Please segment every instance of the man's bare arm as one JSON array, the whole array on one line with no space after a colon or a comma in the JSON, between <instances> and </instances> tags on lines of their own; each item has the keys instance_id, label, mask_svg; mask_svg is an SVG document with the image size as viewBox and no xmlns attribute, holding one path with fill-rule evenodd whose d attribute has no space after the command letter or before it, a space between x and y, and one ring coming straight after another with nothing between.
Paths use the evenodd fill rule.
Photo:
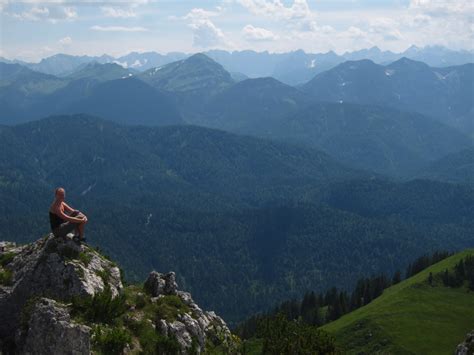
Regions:
<instances>
[{"instance_id":1,"label":"man's bare arm","mask_svg":"<svg viewBox=\"0 0 474 355\"><path fill-rule=\"evenodd\" d=\"M85 219L81 218L72 217L66 214L59 208L58 208L56 212L56 214L62 218L64 220L74 223L82 223L85 221L83 220Z\"/></svg>"},{"instance_id":2,"label":"man's bare arm","mask_svg":"<svg viewBox=\"0 0 474 355\"><path fill-rule=\"evenodd\" d=\"M75 209L71 208L69 205L64 202L62 203L64 208L66 211L67 212L71 213L75 211Z\"/></svg>"}]
</instances>

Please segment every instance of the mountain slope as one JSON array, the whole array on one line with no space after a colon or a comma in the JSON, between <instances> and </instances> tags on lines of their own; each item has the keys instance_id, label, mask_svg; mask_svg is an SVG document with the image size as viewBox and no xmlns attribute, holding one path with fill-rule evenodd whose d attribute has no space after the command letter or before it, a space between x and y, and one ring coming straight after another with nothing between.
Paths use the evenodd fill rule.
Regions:
<instances>
[{"instance_id":1,"label":"mountain slope","mask_svg":"<svg viewBox=\"0 0 474 355\"><path fill-rule=\"evenodd\" d=\"M470 249L452 256L430 267L416 275L396 285L384 290L383 295L377 298L369 304L344 316L337 320L322 327L326 331L334 335L341 346L352 353L367 352L421 354L447 354L453 352L457 344L461 342L468 331L472 329L472 322L474 318L474 310L472 306L474 299L472 292L466 292L466 288L448 288L436 281L432 287L427 283L430 272L435 276L443 273L445 269L452 269L459 260L469 255L474 255L474 250Z\"/></svg>"},{"instance_id":2,"label":"mountain slope","mask_svg":"<svg viewBox=\"0 0 474 355\"><path fill-rule=\"evenodd\" d=\"M100 82L105 81L119 79L131 76L130 71L115 63L110 63L100 64L96 62L93 62L86 65L79 70L72 73L65 77L70 80L85 79L95 80Z\"/></svg>"},{"instance_id":3,"label":"mountain slope","mask_svg":"<svg viewBox=\"0 0 474 355\"><path fill-rule=\"evenodd\" d=\"M415 113L408 113L382 107L366 106L350 104L339 104L317 103L300 110L296 113L282 119L277 123L256 134L264 136L282 139L304 144L324 150L344 163L363 169L371 170L393 176L411 176L430 162L447 154L472 146L472 140L454 129Z\"/></svg>"},{"instance_id":4,"label":"mountain slope","mask_svg":"<svg viewBox=\"0 0 474 355\"><path fill-rule=\"evenodd\" d=\"M434 180L468 184L474 184L474 148L468 149L453 153L443 157L433 162L423 171L416 175L420 178L430 179Z\"/></svg>"},{"instance_id":5,"label":"mountain slope","mask_svg":"<svg viewBox=\"0 0 474 355\"><path fill-rule=\"evenodd\" d=\"M203 110L202 117L199 123L203 125L227 130L248 133L252 132L259 129L272 129L272 125L280 118L295 112L302 107L306 106L310 100L304 93L294 88L280 82L272 78L260 78L258 79L249 79L241 81L233 85L221 93L212 98Z\"/></svg>"},{"instance_id":6,"label":"mountain slope","mask_svg":"<svg viewBox=\"0 0 474 355\"><path fill-rule=\"evenodd\" d=\"M387 106L409 111L414 111L431 116L442 122L461 128L466 129L472 134L474 91L474 64L467 64L462 66L438 69L429 67L428 65L405 58L401 58L397 61L385 66L376 64L369 60L351 61L343 63L332 69L318 75L301 88L317 100L335 102L346 102Z\"/></svg>"},{"instance_id":7,"label":"mountain slope","mask_svg":"<svg viewBox=\"0 0 474 355\"><path fill-rule=\"evenodd\" d=\"M159 67L148 70L138 75L137 77L155 88L168 94L169 98L175 102L186 122L195 124L198 114L206 103L215 95L234 83L230 73L225 70L222 66L203 54L198 53L188 58Z\"/></svg>"},{"instance_id":8,"label":"mountain slope","mask_svg":"<svg viewBox=\"0 0 474 355\"><path fill-rule=\"evenodd\" d=\"M89 218L87 229L91 244L98 245L121 264L130 280L142 280L150 269L174 269L181 285L192 293L202 305L216 310L232 323L283 300L300 295L308 289L323 290L337 283L341 287L351 287L357 278L376 272L393 273L421 254L434 249L456 250L472 246L472 230L474 191L470 188L447 184L418 182L402 184L380 180L340 165L325 154L312 149L232 134L194 126L148 127L120 126L107 121L78 115L71 117L53 117L13 127L4 127L9 141L0 140L0 239L15 238L18 243L37 239L38 228L48 231L47 211L55 187L64 186L73 207L84 210ZM358 192L343 198L346 190Z\"/></svg>"},{"instance_id":9,"label":"mountain slope","mask_svg":"<svg viewBox=\"0 0 474 355\"><path fill-rule=\"evenodd\" d=\"M150 69L140 74L138 77L154 87L163 91L176 92L193 92L200 91L205 95L211 95L222 90L233 83L231 76L222 66L203 54L196 54L183 60L168 64L162 67Z\"/></svg>"},{"instance_id":10,"label":"mountain slope","mask_svg":"<svg viewBox=\"0 0 474 355\"><path fill-rule=\"evenodd\" d=\"M126 124L155 125L153 126L163 125L178 124L182 123L181 117L178 111L172 102L161 93L139 80L132 77L126 79L110 80L93 87L88 95L64 108L57 110L55 114L73 114L82 113L95 115L121 123Z\"/></svg>"}]
</instances>

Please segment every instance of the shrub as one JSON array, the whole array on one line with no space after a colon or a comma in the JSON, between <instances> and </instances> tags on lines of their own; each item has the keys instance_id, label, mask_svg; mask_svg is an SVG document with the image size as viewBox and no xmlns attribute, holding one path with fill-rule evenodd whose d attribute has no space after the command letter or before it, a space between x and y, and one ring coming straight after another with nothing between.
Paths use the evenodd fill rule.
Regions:
<instances>
[{"instance_id":1,"label":"shrub","mask_svg":"<svg viewBox=\"0 0 474 355\"><path fill-rule=\"evenodd\" d=\"M72 314L90 322L99 323L112 323L117 318L126 312L127 308L125 295L121 294L116 297L113 297L110 287L107 285L103 291L95 294L93 297L77 297L73 299L72 306Z\"/></svg>"},{"instance_id":2,"label":"shrub","mask_svg":"<svg viewBox=\"0 0 474 355\"><path fill-rule=\"evenodd\" d=\"M0 255L0 265L3 267L10 263L16 255L16 254L12 252L9 252L2 255Z\"/></svg>"},{"instance_id":3,"label":"shrub","mask_svg":"<svg viewBox=\"0 0 474 355\"><path fill-rule=\"evenodd\" d=\"M92 259L92 255L84 252L80 252L78 258L83 264L87 267Z\"/></svg>"},{"instance_id":4,"label":"shrub","mask_svg":"<svg viewBox=\"0 0 474 355\"><path fill-rule=\"evenodd\" d=\"M100 353L113 355L116 354L122 354L124 348L127 344L131 342L131 336L126 329L119 327L115 327L109 328L98 325L94 328L93 335L93 347L97 349Z\"/></svg>"},{"instance_id":5,"label":"shrub","mask_svg":"<svg viewBox=\"0 0 474 355\"><path fill-rule=\"evenodd\" d=\"M12 271L7 269L0 269L0 285L4 285L7 286L11 285L12 281L13 275Z\"/></svg>"},{"instance_id":6,"label":"shrub","mask_svg":"<svg viewBox=\"0 0 474 355\"><path fill-rule=\"evenodd\" d=\"M156 304L157 308L156 315L157 319L163 319L167 321L172 321L176 320L178 315L186 313L190 311L189 307L177 296L173 295L169 295L159 298Z\"/></svg>"},{"instance_id":7,"label":"shrub","mask_svg":"<svg viewBox=\"0 0 474 355\"><path fill-rule=\"evenodd\" d=\"M179 354L181 349L179 344L177 340L174 336L170 336L168 337L161 335L157 335L156 352L157 354L162 355L175 355Z\"/></svg>"}]
</instances>

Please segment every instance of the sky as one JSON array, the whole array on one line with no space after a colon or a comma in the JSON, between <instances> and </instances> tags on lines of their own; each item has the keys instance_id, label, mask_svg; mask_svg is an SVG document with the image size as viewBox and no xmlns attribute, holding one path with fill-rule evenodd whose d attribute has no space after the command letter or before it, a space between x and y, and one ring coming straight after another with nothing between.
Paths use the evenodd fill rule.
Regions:
<instances>
[{"instance_id":1,"label":"sky","mask_svg":"<svg viewBox=\"0 0 474 355\"><path fill-rule=\"evenodd\" d=\"M59 53L78 55L124 55L133 51L141 52L154 51L161 53L176 52L194 53L210 49L222 49L230 51L249 49L258 51L285 52L300 49L313 53L332 51L339 53L377 46L381 49L401 52L412 45L423 47L429 45L441 45L453 49L474 50L474 0L443 1L439 0L212 0L196 1L178 0L174 1L160 0L52 0L48 1L34 0L17 1L11 0L0 0L0 56L38 62L42 58Z\"/></svg>"}]
</instances>

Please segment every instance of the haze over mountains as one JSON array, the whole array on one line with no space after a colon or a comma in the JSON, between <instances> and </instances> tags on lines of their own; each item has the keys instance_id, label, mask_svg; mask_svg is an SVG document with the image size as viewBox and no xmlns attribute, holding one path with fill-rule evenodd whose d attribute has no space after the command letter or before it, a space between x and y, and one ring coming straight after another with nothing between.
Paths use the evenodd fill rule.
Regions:
<instances>
[{"instance_id":1,"label":"haze over mountains","mask_svg":"<svg viewBox=\"0 0 474 355\"><path fill-rule=\"evenodd\" d=\"M339 55L332 51L325 53L307 53L302 50L285 53L256 52L251 50L229 52L221 50L210 50L203 53L222 65L228 71L232 73L241 73L250 78L272 76L285 83L292 85L303 83L311 79L315 75L331 68L347 60L355 60L368 59L380 64L387 64L404 57L423 62L434 67L445 67L473 62L473 53L465 50L456 51L440 46L429 46L422 48L413 46L400 53L381 50L377 47L350 52ZM144 71L189 57L191 54L175 52L164 54L153 52L133 52L117 58L108 55L96 56L75 56L63 54L59 54L43 59L38 63L30 63L2 58L0 60L9 63L18 63L26 66L33 70L55 75L63 76L75 71L91 62L97 62L102 64L115 62L126 68L139 71Z\"/></svg>"},{"instance_id":2,"label":"haze over mountains","mask_svg":"<svg viewBox=\"0 0 474 355\"><path fill-rule=\"evenodd\" d=\"M37 240L38 225L47 230L44 214L54 186L65 185L72 200L91 217L89 228L95 242L120 262L130 279L141 279L150 268L175 270L184 288L190 290L205 307L216 309L232 323L310 288L322 290L338 282L340 287L351 287L356 278L375 272L392 273L419 255L435 249L457 250L472 246L474 193L472 184L473 114L473 65L468 54L436 48L412 49L406 55L430 55L430 64L444 63L443 68L374 49L340 56L330 53L313 57L301 51L284 54L212 51L189 56L177 53L166 55L132 53L128 58L97 58L57 55L34 66L23 63L0 63L0 239Z\"/></svg>"},{"instance_id":3,"label":"haze over mountains","mask_svg":"<svg viewBox=\"0 0 474 355\"><path fill-rule=\"evenodd\" d=\"M96 62L85 64L67 75L59 77L34 71L19 64L0 63L1 123L12 124L41 118L50 115L84 113L99 116L119 123L157 126L173 124L191 124L220 129L237 133L301 144L323 150L344 163L359 169L369 170L399 178L414 176L445 155L472 147L474 132L474 63L435 69L424 63L403 58L387 65L379 65L368 59L346 61L333 68L316 75L305 84L296 87L285 84L272 77L236 80L224 67L204 54L197 54L190 57L141 72L125 68L115 63L100 64Z\"/></svg>"}]
</instances>

